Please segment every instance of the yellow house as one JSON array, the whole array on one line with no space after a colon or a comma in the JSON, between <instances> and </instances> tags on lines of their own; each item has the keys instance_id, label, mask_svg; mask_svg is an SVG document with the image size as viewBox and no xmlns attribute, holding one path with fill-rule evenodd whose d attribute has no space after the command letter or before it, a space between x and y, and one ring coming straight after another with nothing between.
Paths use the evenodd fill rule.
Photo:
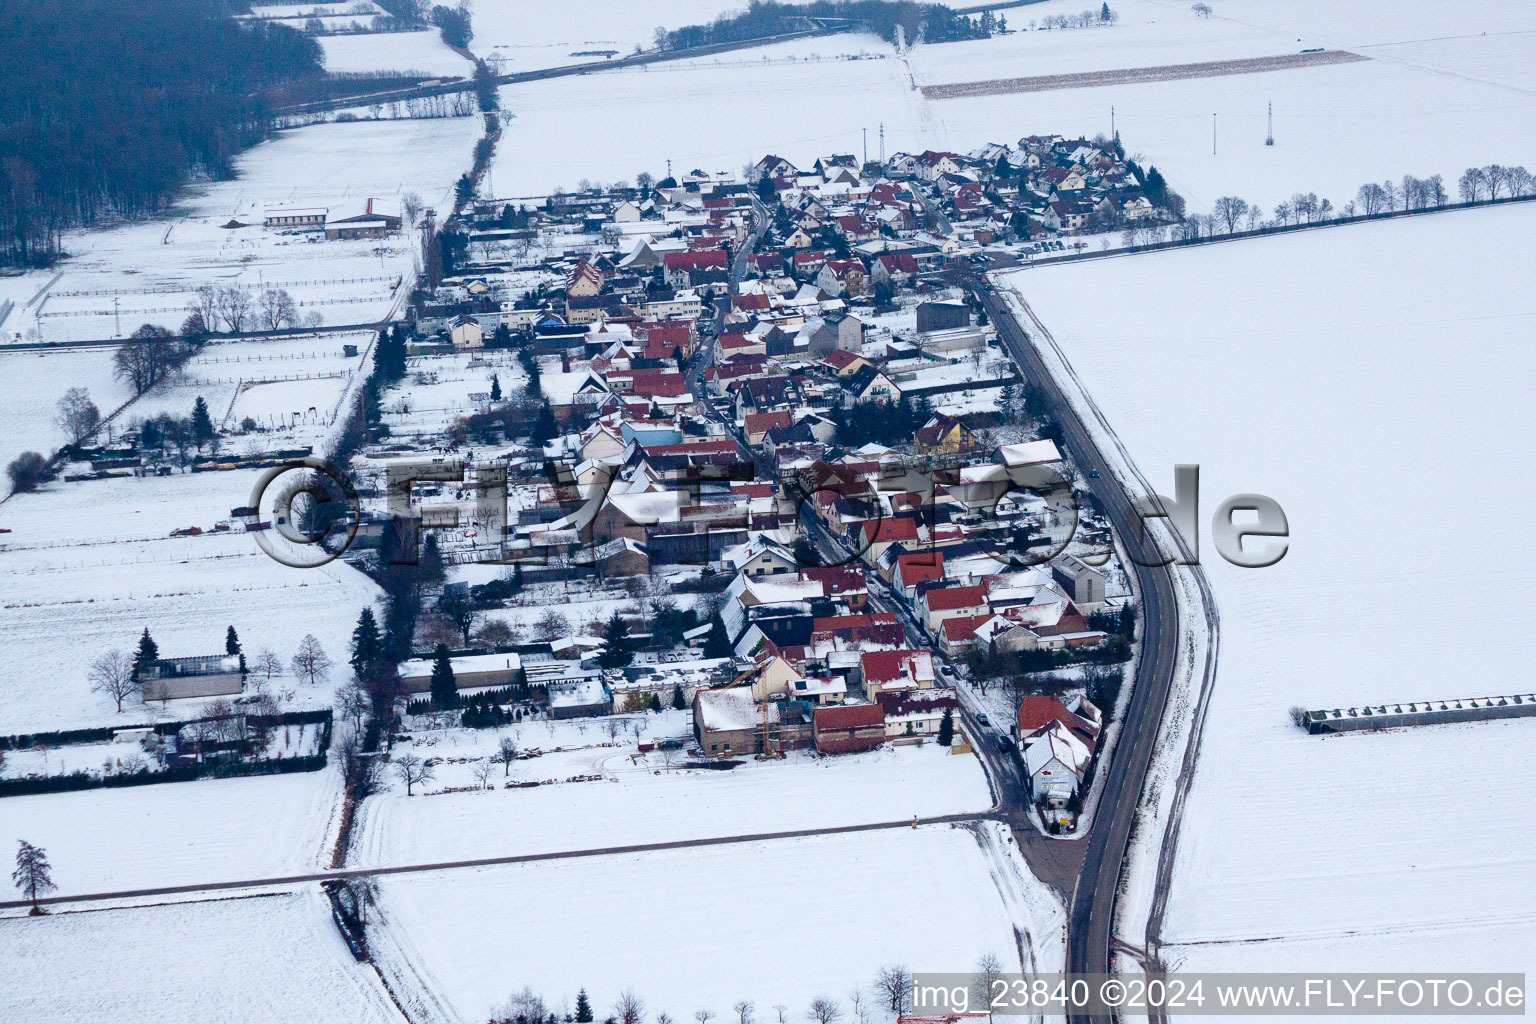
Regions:
<instances>
[{"instance_id":1,"label":"yellow house","mask_svg":"<svg viewBox=\"0 0 1536 1024\"><path fill-rule=\"evenodd\" d=\"M967 451L975 447L976 439L964 425L958 421L943 417L918 430L915 436L916 447L922 454L956 454Z\"/></svg>"},{"instance_id":2,"label":"yellow house","mask_svg":"<svg viewBox=\"0 0 1536 1024\"><path fill-rule=\"evenodd\" d=\"M758 702L767 700L774 696L788 693L796 682L804 678L788 661L776 655L771 657L752 670L752 689L753 699Z\"/></svg>"}]
</instances>

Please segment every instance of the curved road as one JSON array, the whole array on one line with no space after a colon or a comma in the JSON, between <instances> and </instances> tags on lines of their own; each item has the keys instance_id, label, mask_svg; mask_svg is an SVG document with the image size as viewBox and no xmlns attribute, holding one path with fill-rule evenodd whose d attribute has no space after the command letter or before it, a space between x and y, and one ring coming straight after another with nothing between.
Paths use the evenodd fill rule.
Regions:
<instances>
[{"instance_id":1,"label":"curved road","mask_svg":"<svg viewBox=\"0 0 1536 1024\"><path fill-rule=\"evenodd\" d=\"M1133 562L1141 605L1143 632L1131 699L1107 773L1098 809L1086 840L1083 866L1070 902L1067 970L1071 973L1109 973L1117 886L1144 783L1172 683L1177 637L1177 603L1168 570L1142 564L1163 559L1154 539L1144 536L1130 497L1007 305L995 295L988 280L975 281L975 290L999 336L1028 379L1039 388L1061 429L1063 446L1088 477L1087 481Z\"/></svg>"}]
</instances>

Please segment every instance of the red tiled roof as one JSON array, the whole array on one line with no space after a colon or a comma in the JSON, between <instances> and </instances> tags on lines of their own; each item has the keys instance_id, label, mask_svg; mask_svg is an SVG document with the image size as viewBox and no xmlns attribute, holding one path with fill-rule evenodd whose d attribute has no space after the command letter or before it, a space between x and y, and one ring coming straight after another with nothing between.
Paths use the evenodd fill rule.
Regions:
<instances>
[{"instance_id":1,"label":"red tiled roof","mask_svg":"<svg viewBox=\"0 0 1536 1024\"><path fill-rule=\"evenodd\" d=\"M819 732L826 730L841 730L880 725L884 724L884 711L878 704L847 704L839 706L820 707L814 710L815 729Z\"/></svg>"},{"instance_id":2,"label":"red tiled roof","mask_svg":"<svg viewBox=\"0 0 1536 1024\"><path fill-rule=\"evenodd\" d=\"M905 678L914 679L916 674L914 662L923 658L929 658L931 663L931 654L927 651L905 649L889 651L866 651L861 656L861 667L866 681L885 682ZM909 668L907 675L903 677L903 668Z\"/></svg>"},{"instance_id":3,"label":"red tiled roof","mask_svg":"<svg viewBox=\"0 0 1536 1024\"><path fill-rule=\"evenodd\" d=\"M669 270L687 270L716 268L723 269L728 266L728 257L725 251L720 249L703 250L664 254L664 267Z\"/></svg>"},{"instance_id":4,"label":"red tiled roof","mask_svg":"<svg viewBox=\"0 0 1536 1024\"><path fill-rule=\"evenodd\" d=\"M867 520L863 522L862 529L868 544L891 543L918 539L917 522L910 518L887 518L879 520Z\"/></svg>"},{"instance_id":5,"label":"red tiled roof","mask_svg":"<svg viewBox=\"0 0 1536 1024\"><path fill-rule=\"evenodd\" d=\"M971 585L936 589L928 591L924 598L930 611L945 610L975 606L984 606L986 602L986 585Z\"/></svg>"}]
</instances>

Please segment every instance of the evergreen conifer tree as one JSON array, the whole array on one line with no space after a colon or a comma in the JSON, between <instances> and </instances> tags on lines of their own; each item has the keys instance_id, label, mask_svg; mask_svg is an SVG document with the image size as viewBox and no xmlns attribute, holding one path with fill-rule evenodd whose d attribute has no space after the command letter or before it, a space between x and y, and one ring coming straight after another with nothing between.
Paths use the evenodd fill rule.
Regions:
<instances>
[{"instance_id":1,"label":"evergreen conifer tree","mask_svg":"<svg viewBox=\"0 0 1536 1024\"><path fill-rule=\"evenodd\" d=\"M433 708L438 711L450 710L456 706L458 701L457 685L447 644L439 642L434 653L434 662L430 682L430 695Z\"/></svg>"}]
</instances>

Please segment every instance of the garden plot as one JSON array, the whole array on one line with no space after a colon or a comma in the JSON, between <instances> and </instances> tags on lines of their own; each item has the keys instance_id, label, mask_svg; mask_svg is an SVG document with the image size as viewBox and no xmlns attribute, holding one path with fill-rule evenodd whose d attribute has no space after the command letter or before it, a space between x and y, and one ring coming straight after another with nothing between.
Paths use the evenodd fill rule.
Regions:
<instances>
[{"instance_id":1,"label":"garden plot","mask_svg":"<svg viewBox=\"0 0 1536 1024\"><path fill-rule=\"evenodd\" d=\"M266 1024L380 1024L404 1021L373 971L353 961L331 920L327 900L315 889L297 892L153 906L74 912L0 920L0 958L8 967L0 976L0 1019L48 1024L156 1024L171 1015L193 1019L262 1021Z\"/></svg>"},{"instance_id":2,"label":"garden plot","mask_svg":"<svg viewBox=\"0 0 1536 1024\"><path fill-rule=\"evenodd\" d=\"M463 56L443 43L437 30L424 31L321 36L318 40L323 50L326 70L333 73L363 73L387 71L464 77L472 73L473 67Z\"/></svg>"},{"instance_id":3,"label":"garden plot","mask_svg":"<svg viewBox=\"0 0 1536 1024\"><path fill-rule=\"evenodd\" d=\"M161 220L67 235L63 247L72 254L25 324L39 329L45 342L125 336L144 322L179 327L192 292L201 285L281 288L292 294L302 318L316 312L327 325L373 323L390 315L403 301L417 248L412 231L380 239L326 240L314 232L285 232L261 226L265 209L276 206L343 208L371 197L394 199L415 192L427 207L447 208L454 182L469 165L481 122L476 118L323 123L281 132L237 158L237 179L192 186L176 214Z\"/></svg>"},{"instance_id":4,"label":"garden plot","mask_svg":"<svg viewBox=\"0 0 1536 1024\"><path fill-rule=\"evenodd\" d=\"M189 717L202 701L171 701L167 708L134 704L119 716L112 701L89 690L89 664L106 649L131 650L147 626L166 657L222 652L225 629L234 624L250 657L269 647L287 663L304 634L313 633L336 663L344 663L350 632L361 607L377 598L377 586L340 560L315 569L291 569L272 560L244 533L206 533L202 536L171 538L171 530L195 527L208 532L248 499L259 472L230 471L155 478L121 478L52 485L40 493L12 497L0 512L6 570L0 577L0 639L12 653L0 673L0 717L9 732L106 725L115 721ZM339 669L313 688L286 673L274 681L274 688L291 692L294 706L325 706L343 674Z\"/></svg>"},{"instance_id":5,"label":"garden plot","mask_svg":"<svg viewBox=\"0 0 1536 1024\"><path fill-rule=\"evenodd\" d=\"M526 375L511 351L493 350L480 353L458 353L410 358L406 379L388 391L383 400L384 421L394 436L440 436L458 420L488 407L493 374L497 377L504 400L510 399L525 385Z\"/></svg>"},{"instance_id":6,"label":"garden plot","mask_svg":"<svg viewBox=\"0 0 1536 1024\"><path fill-rule=\"evenodd\" d=\"M471 49L480 57L501 56L506 74L606 60L604 51L618 51L617 56L628 56L638 48L653 48L657 26L673 29L712 21L719 15L745 9L745 0L657 0L642 4L616 0L575 0L565 3L520 4L505 0L471 0L474 34Z\"/></svg>"},{"instance_id":7,"label":"garden plot","mask_svg":"<svg viewBox=\"0 0 1536 1024\"><path fill-rule=\"evenodd\" d=\"M990 824L978 830L944 827L823 837L381 879L384 926L371 934L381 970L405 991L422 990L446 1020L480 1022L526 984L558 1010L584 986L601 1014L627 988L645 1000L647 1011L685 1020L702 1008L723 1020L737 1001L750 999L769 1019L779 1002L798 1020L813 997L830 995L850 1019L849 990L861 989L866 1010L886 1019L872 987L881 966L898 962L920 971L969 971L983 952L997 955L1005 970L1061 970L1063 913L1054 897L1030 876L1014 848ZM815 937L807 943L794 938L809 929Z\"/></svg>"},{"instance_id":8,"label":"garden plot","mask_svg":"<svg viewBox=\"0 0 1536 1024\"><path fill-rule=\"evenodd\" d=\"M567 749L512 764L510 782L555 782L528 788L506 788L500 765L493 774L494 790L442 793L436 790L476 786L470 762L495 750L498 735L489 731L474 745L446 741L439 755L430 732L416 736L422 754L447 758L438 780L411 797L392 775L390 790L365 802L351 859L354 866L378 866L537 853L882 822L988 809L992 801L982 769L973 755L956 755L938 745L892 748L828 759L800 751L781 761L748 761L731 771L681 768L683 759L660 753L638 756L632 735L609 736L603 722L579 723L526 722L504 728L525 749Z\"/></svg>"},{"instance_id":9,"label":"garden plot","mask_svg":"<svg viewBox=\"0 0 1536 1024\"><path fill-rule=\"evenodd\" d=\"M153 784L62 793L5 797L0 803L0 841L11 847L20 838L46 848L60 896L168 886L259 879L317 870L328 864L342 800L340 773L327 769L317 772ZM67 747L52 756L67 756Z\"/></svg>"},{"instance_id":10,"label":"garden plot","mask_svg":"<svg viewBox=\"0 0 1536 1024\"><path fill-rule=\"evenodd\" d=\"M1536 208L1522 204L1015 273L1005 278L1049 328L1105 420L1154 487L1168 488L1174 463L1199 463L1204 515L1229 494L1258 491L1284 507L1293 537L1284 560L1265 570L1235 569L1204 542L1203 563L1222 619L1218 671L1179 845L1165 934L1189 970L1231 964L1238 948L1253 969L1311 969L1326 961L1332 939L1355 932L1376 936L1384 949L1401 939L1426 968L1464 966L1459 930L1475 919L1514 964L1536 962L1536 890L1524 883L1536 862L1527 835L1536 811L1536 784L1527 766L1536 724L1527 720L1334 738L1307 737L1289 723L1287 710L1497 693L1525 678L1536 603L1530 510L1536 503L1530 394L1536 387L1536 306L1523 280L1536 251ZM1486 591L1489 543L1500 545L1498 592ZM1428 635L1452 640L1440 658L1429 653Z\"/></svg>"}]
</instances>

